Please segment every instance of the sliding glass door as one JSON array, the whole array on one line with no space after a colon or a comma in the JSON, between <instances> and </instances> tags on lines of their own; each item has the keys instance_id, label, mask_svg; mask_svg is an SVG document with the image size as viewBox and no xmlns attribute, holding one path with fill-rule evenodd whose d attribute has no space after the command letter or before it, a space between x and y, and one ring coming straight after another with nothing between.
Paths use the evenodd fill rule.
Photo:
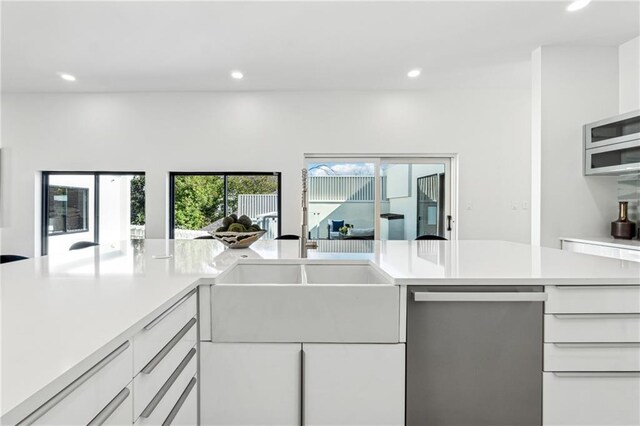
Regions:
<instances>
[{"instance_id":1,"label":"sliding glass door","mask_svg":"<svg viewBox=\"0 0 640 426\"><path fill-rule=\"evenodd\" d=\"M381 187L380 240L412 240L418 237L427 238L441 237L451 239L452 230L451 185L451 160L447 158L384 158L380 164Z\"/></svg>"},{"instance_id":2,"label":"sliding glass door","mask_svg":"<svg viewBox=\"0 0 640 426\"><path fill-rule=\"evenodd\" d=\"M413 240L417 238L456 238L453 213L455 209L454 178L452 171L452 156L439 157L419 156L401 157L363 157L357 158L338 156L315 157L310 155L306 159L306 166L309 171L309 205L308 218L310 239L356 239Z\"/></svg>"},{"instance_id":3,"label":"sliding glass door","mask_svg":"<svg viewBox=\"0 0 640 426\"><path fill-rule=\"evenodd\" d=\"M71 245L80 241L101 243L133 239L143 239L145 235L145 173L113 172L43 172L43 182L42 251L43 255L68 251Z\"/></svg>"},{"instance_id":4,"label":"sliding glass door","mask_svg":"<svg viewBox=\"0 0 640 426\"><path fill-rule=\"evenodd\" d=\"M246 215L255 223L267 231L263 239L275 239L280 233L280 173L254 172L250 173L236 172L219 173L215 172L175 172L170 174L170 238L181 239L190 239L206 236L222 226L222 220L226 215L236 214L237 216Z\"/></svg>"}]
</instances>

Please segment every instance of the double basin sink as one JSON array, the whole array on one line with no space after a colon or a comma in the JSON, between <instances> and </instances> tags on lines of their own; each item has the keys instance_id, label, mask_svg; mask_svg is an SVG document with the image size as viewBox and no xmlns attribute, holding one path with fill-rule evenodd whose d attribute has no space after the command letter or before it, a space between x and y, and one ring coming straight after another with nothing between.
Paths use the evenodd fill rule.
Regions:
<instances>
[{"instance_id":1,"label":"double basin sink","mask_svg":"<svg viewBox=\"0 0 640 426\"><path fill-rule=\"evenodd\" d=\"M398 341L399 319L399 289L386 274L368 262L333 263L308 261L254 261L238 263L215 279L211 292L212 341L217 342L372 342L389 343Z\"/></svg>"}]
</instances>

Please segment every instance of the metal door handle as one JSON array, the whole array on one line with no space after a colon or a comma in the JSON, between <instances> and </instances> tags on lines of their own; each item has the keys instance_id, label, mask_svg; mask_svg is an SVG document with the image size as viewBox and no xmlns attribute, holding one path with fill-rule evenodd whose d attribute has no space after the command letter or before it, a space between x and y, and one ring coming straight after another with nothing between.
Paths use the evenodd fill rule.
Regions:
<instances>
[{"instance_id":1,"label":"metal door handle","mask_svg":"<svg viewBox=\"0 0 640 426\"><path fill-rule=\"evenodd\" d=\"M84 373L55 395L39 407L24 419L17 424L20 426L27 425L31 425L84 383L97 373L130 346L130 342L126 341Z\"/></svg>"},{"instance_id":2,"label":"metal door handle","mask_svg":"<svg viewBox=\"0 0 640 426\"><path fill-rule=\"evenodd\" d=\"M419 302L543 302L547 300L547 293L538 292L522 293L506 292L502 293L494 292L461 293L451 292L414 292L414 301Z\"/></svg>"},{"instance_id":3,"label":"metal door handle","mask_svg":"<svg viewBox=\"0 0 640 426\"><path fill-rule=\"evenodd\" d=\"M197 290L197 288L194 288L185 295L170 307L149 323L143 328L146 330L150 330L158 324L163 319L176 309L183 303L193 295Z\"/></svg>"},{"instance_id":4,"label":"metal door handle","mask_svg":"<svg viewBox=\"0 0 640 426\"><path fill-rule=\"evenodd\" d=\"M121 405L127 398L130 394L130 390L128 388L124 388L121 392L102 409L88 424L88 426L100 426L106 422L109 418Z\"/></svg>"},{"instance_id":5,"label":"metal door handle","mask_svg":"<svg viewBox=\"0 0 640 426\"><path fill-rule=\"evenodd\" d=\"M162 424L162 426L170 426L176 416L195 385L197 380L193 377L188 384L169 414L165 420Z\"/></svg>"},{"instance_id":6,"label":"metal door handle","mask_svg":"<svg viewBox=\"0 0 640 426\"><path fill-rule=\"evenodd\" d=\"M447 231L451 231L452 230L451 226L452 222L452 217L451 215L447 215Z\"/></svg>"},{"instance_id":7,"label":"metal door handle","mask_svg":"<svg viewBox=\"0 0 640 426\"><path fill-rule=\"evenodd\" d=\"M142 373L146 374L150 374L156 367L177 344L182 338L193 326L197 322L196 318L191 318L187 324L158 352L141 371Z\"/></svg>"},{"instance_id":8,"label":"metal door handle","mask_svg":"<svg viewBox=\"0 0 640 426\"><path fill-rule=\"evenodd\" d=\"M149 403L143 411L140 416L144 418L148 418L153 412L158 405L171 387L196 353L196 349L192 348L168 379Z\"/></svg>"}]
</instances>

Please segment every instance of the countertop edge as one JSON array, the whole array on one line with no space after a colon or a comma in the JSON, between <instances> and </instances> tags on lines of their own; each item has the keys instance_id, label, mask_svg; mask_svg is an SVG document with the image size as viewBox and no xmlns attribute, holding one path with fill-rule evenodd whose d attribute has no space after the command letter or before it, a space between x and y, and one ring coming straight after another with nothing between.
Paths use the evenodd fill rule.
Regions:
<instances>
[{"instance_id":1,"label":"countertop edge","mask_svg":"<svg viewBox=\"0 0 640 426\"><path fill-rule=\"evenodd\" d=\"M595 238L584 238L566 237L562 237L558 240L586 244L603 246L622 249L629 250L640 251L640 240L635 239L629 240L618 240L610 241L603 238L599 239Z\"/></svg>"},{"instance_id":2,"label":"countertop edge","mask_svg":"<svg viewBox=\"0 0 640 426\"><path fill-rule=\"evenodd\" d=\"M169 298L126 329L82 360L73 366L25 400L10 408L0 418L0 425L15 424L19 422L71 383L78 377L123 343L130 339L146 325L185 295L211 278L201 278L192 282L186 287Z\"/></svg>"}]
</instances>

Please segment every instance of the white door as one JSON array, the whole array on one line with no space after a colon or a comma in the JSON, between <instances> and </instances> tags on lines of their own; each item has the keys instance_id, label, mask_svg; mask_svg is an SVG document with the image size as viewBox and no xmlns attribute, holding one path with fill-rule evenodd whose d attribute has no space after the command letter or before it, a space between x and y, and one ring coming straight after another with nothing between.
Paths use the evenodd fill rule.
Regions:
<instances>
[{"instance_id":1,"label":"white door","mask_svg":"<svg viewBox=\"0 0 640 426\"><path fill-rule=\"evenodd\" d=\"M201 424L209 426L216 425L300 425L301 365L301 345L293 343L217 343L201 342L201 395Z\"/></svg>"},{"instance_id":2,"label":"white door","mask_svg":"<svg viewBox=\"0 0 640 426\"><path fill-rule=\"evenodd\" d=\"M303 345L304 357L304 425L404 425L404 399L405 387L404 382L405 344L305 344Z\"/></svg>"}]
</instances>

